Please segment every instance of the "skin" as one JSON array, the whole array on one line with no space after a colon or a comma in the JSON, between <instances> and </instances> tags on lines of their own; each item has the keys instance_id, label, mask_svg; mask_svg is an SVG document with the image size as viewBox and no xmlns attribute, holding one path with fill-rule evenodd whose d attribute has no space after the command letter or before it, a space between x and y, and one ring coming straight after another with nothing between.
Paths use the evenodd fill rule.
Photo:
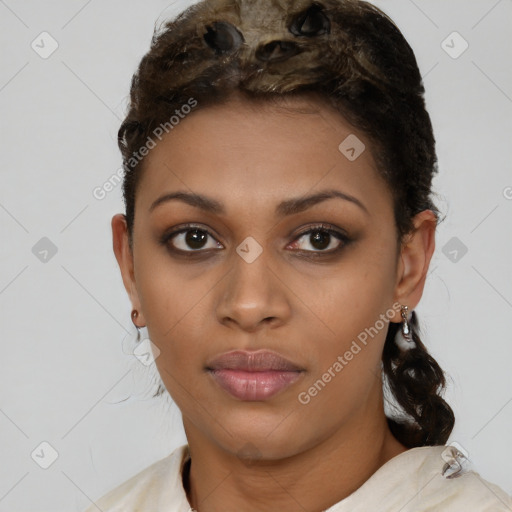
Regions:
<instances>
[{"instance_id":1,"label":"skin","mask_svg":"<svg viewBox=\"0 0 512 512\"><path fill-rule=\"evenodd\" d=\"M137 192L132 252L129 246L125 217L119 213L112 220L114 250L132 306L139 311L138 326L147 325L150 338L161 352L156 363L164 384L181 411L191 454L189 501L197 511L318 511L327 509L359 488L382 465L407 449L391 435L384 416L380 362L388 324L307 404L298 402L298 394L309 389L350 347L352 341L398 301L412 311L420 300L435 243L436 216L428 209L414 217L414 232L398 247L391 192L376 170L367 139L334 111L307 98L286 99L286 106L253 105L235 95L226 104L195 110L149 152ZM204 369L208 359L234 349L256 350L263 348L273 350L305 369L298 382L266 401L240 401L223 391ZM290 216L277 216L274 210L278 202L331 188L356 197L368 211L349 201L333 197ZM177 200L163 203L150 212L151 204L166 193L180 191L204 194L224 204L225 214L213 214ZM160 245L159 240L168 229L192 222L211 233L202 248L186 245L183 234ZM322 248L303 231L322 222L349 234L349 244L332 237ZM337 148L350 133L366 144L366 150L352 163ZM249 264L235 250L250 235L259 243L263 252ZM171 253L172 244L185 251L203 251L188 258ZM309 256L337 248L343 248L335 255ZM389 319L400 323L399 309Z\"/></svg>"}]
</instances>

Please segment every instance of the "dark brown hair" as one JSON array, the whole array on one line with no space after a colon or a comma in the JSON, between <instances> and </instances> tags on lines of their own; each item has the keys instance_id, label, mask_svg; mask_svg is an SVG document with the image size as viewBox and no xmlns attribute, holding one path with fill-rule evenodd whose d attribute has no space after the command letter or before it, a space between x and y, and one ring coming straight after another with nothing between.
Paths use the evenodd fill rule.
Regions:
<instances>
[{"instance_id":1,"label":"dark brown hair","mask_svg":"<svg viewBox=\"0 0 512 512\"><path fill-rule=\"evenodd\" d=\"M439 212L431 198L432 179L437 170L435 142L430 118L425 108L423 83L413 51L393 21L378 8L364 1L352 0L293 1L279 0L207 0L194 5L154 33L150 48L132 79L129 111L119 130L118 138L125 171L123 190L130 244L132 239L136 189L143 171L144 154L165 132L169 133L191 109L221 103L235 93L244 95L248 100L269 102L294 95L310 96L330 105L371 141L371 152L379 170L393 194L398 247L413 228L413 217L422 210L431 209L439 220ZM399 441L408 447L445 444L454 426L454 414L440 394L445 386L444 373L420 340L417 318L414 311L411 323L416 348L404 352L399 350L393 339L401 324L390 322L383 353L384 380L402 414L388 418L390 428ZM156 397L165 390L160 384Z\"/></svg>"}]
</instances>

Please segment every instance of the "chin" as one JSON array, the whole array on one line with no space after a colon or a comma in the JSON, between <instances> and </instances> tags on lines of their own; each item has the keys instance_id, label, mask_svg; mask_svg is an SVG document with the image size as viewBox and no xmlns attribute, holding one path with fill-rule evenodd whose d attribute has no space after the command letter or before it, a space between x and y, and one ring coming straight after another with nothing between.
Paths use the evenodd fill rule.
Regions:
<instances>
[{"instance_id":1,"label":"chin","mask_svg":"<svg viewBox=\"0 0 512 512\"><path fill-rule=\"evenodd\" d=\"M247 462L246 464L255 463L259 460L277 460L286 458L294 455L307 447L307 440L303 439L304 433L296 424L287 423L286 419L287 415L276 411L267 413L261 410L252 412L242 411L224 414L220 413L218 417L226 418L221 426L215 424L215 433L210 432L210 436L216 438L216 442L221 448ZM229 428L223 429L223 425L229 425Z\"/></svg>"}]
</instances>

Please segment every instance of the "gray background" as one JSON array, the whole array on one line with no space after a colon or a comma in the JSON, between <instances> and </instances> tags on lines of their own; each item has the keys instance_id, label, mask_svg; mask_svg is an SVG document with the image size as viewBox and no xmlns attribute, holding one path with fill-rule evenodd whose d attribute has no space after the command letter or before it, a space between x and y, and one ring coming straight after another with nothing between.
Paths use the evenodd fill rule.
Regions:
<instances>
[{"instance_id":1,"label":"gray background","mask_svg":"<svg viewBox=\"0 0 512 512\"><path fill-rule=\"evenodd\" d=\"M176 13L189 2L97 0L48 2L0 0L0 33L2 53L0 72L1 143L0 234L0 296L2 356L0 362L0 512L81 510L104 493L185 442L177 408L167 400L149 399L154 386L152 367L144 367L126 348L134 331L130 319L130 306L112 250L110 218L122 209L120 185L99 201L92 193L115 173L121 162L117 147L117 130L124 113L131 75L150 44L154 23ZM447 396L459 420L451 439L466 449L477 471L512 494L511 440L512 406L511 338L512 322L512 243L511 239L512 195L511 149L512 89L511 0L385 0L377 2L397 23L415 51L425 82L427 102L438 143L440 173L435 182L439 205L448 218L438 229L437 246L422 302L417 309L426 343L451 378ZM39 55L53 44L44 30L59 44L57 50L46 59ZM46 469L40 467L52 461L52 448L59 457ZM470 47L459 56L466 40Z\"/></svg>"}]
</instances>

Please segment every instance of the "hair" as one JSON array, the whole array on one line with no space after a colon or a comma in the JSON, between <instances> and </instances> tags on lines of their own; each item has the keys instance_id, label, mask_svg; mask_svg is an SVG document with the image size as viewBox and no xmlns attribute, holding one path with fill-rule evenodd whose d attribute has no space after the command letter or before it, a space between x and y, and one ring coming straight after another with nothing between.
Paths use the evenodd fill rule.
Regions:
<instances>
[{"instance_id":1,"label":"hair","mask_svg":"<svg viewBox=\"0 0 512 512\"><path fill-rule=\"evenodd\" d=\"M129 111L119 130L118 137L125 172L123 190L129 239L132 246L136 190L144 169L142 155L147 154L147 147L165 132L169 133L191 109L223 103L236 94L241 94L249 101L275 102L293 96L307 96L329 105L369 139L371 152L379 172L392 192L398 247L414 228L413 217L422 210L431 209L439 223L439 212L431 198L433 176L438 172L432 123L425 107L423 83L413 51L393 21L377 7L360 0L260 0L206 0L192 6L154 32L150 49L142 59L131 83ZM443 372L420 340L417 316L413 311L411 329L416 348L401 352L393 340L401 324L390 323L382 355L383 380L401 411L401 416L387 417L393 435L406 447L445 444L454 426L454 413L440 395L446 384ZM154 397L165 392L161 384Z\"/></svg>"}]
</instances>

